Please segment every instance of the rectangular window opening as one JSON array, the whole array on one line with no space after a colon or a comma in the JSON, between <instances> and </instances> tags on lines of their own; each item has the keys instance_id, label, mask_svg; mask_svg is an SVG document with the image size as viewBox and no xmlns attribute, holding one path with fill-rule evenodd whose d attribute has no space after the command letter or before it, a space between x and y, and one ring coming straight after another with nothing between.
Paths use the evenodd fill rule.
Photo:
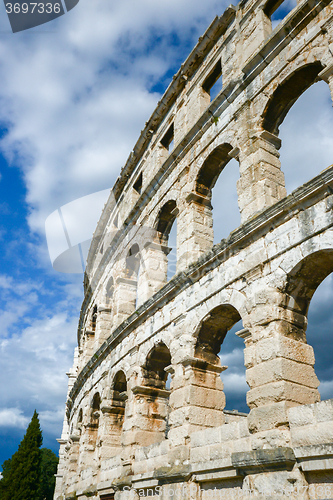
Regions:
<instances>
[{"instance_id":1,"label":"rectangular window opening","mask_svg":"<svg viewBox=\"0 0 333 500\"><path fill-rule=\"evenodd\" d=\"M205 80L202 86L203 90L209 94L210 96L210 100L212 101L218 94L221 91L222 87L222 71L221 60L219 60L212 71L211 72Z\"/></svg>"},{"instance_id":2,"label":"rectangular window opening","mask_svg":"<svg viewBox=\"0 0 333 500\"><path fill-rule=\"evenodd\" d=\"M165 134L161 141L162 146L163 146L169 151L171 151L173 149L174 141L174 124L172 123L168 130Z\"/></svg>"},{"instance_id":3,"label":"rectangular window opening","mask_svg":"<svg viewBox=\"0 0 333 500\"><path fill-rule=\"evenodd\" d=\"M143 177L142 176L142 171L133 185L134 190L138 193L141 194L142 186L142 181Z\"/></svg>"},{"instance_id":4,"label":"rectangular window opening","mask_svg":"<svg viewBox=\"0 0 333 500\"><path fill-rule=\"evenodd\" d=\"M297 0L268 0L264 10L265 14L271 19L272 25L273 30L297 5Z\"/></svg>"}]
</instances>

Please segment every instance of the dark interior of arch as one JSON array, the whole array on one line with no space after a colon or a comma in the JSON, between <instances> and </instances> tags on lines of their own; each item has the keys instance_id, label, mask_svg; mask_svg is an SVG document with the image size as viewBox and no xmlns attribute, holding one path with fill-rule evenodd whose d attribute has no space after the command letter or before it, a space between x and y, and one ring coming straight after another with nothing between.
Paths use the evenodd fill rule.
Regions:
<instances>
[{"instance_id":1,"label":"dark interior of arch","mask_svg":"<svg viewBox=\"0 0 333 500\"><path fill-rule=\"evenodd\" d=\"M276 89L264 112L262 125L265 130L277 135L279 131L279 127L283 121L289 110L296 101L312 84L316 82L318 75L323 68L322 64L319 61L311 64L304 66L296 71L280 85Z\"/></svg>"},{"instance_id":2,"label":"dark interior of arch","mask_svg":"<svg viewBox=\"0 0 333 500\"><path fill-rule=\"evenodd\" d=\"M101 401L99 393L96 393L93 398L92 405L92 410L95 411L99 411L100 409L100 405Z\"/></svg>"},{"instance_id":3,"label":"dark interior of arch","mask_svg":"<svg viewBox=\"0 0 333 500\"><path fill-rule=\"evenodd\" d=\"M128 277L135 279L137 276L139 271L140 263L139 247L138 244L134 244L130 249L127 256L126 261L126 273Z\"/></svg>"},{"instance_id":4,"label":"dark interior of arch","mask_svg":"<svg viewBox=\"0 0 333 500\"><path fill-rule=\"evenodd\" d=\"M166 244L168 239L169 234L172 226L176 218L176 210L177 206L175 200L169 200L160 210L156 227L157 231L160 235L160 240Z\"/></svg>"},{"instance_id":5,"label":"dark interior of arch","mask_svg":"<svg viewBox=\"0 0 333 500\"><path fill-rule=\"evenodd\" d=\"M196 185L196 189L197 193L206 196L211 196L211 191L215 184L221 172L231 158L230 159L229 154L233 147L229 144L222 144L215 149L206 159L201 168L198 174Z\"/></svg>"},{"instance_id":6,"label":"dark interior of arch","mask_svg":"<svg viewBox=\"0 0 333 500\"><path fill-rule=\"evenodd\" d=\"M171 357L170 352L166 345L162 341L152 349L148 355L144 368L144 373L146 380L146 385L153 386L164 389L168 374L164 369L171 364Z\"/></svg>"},{"instance_id":7,"label":"dark interior of arch","mask_svg":"<svg viewBox=\"0 0 333 500\"><path fill-rule=\"evenodd\" d=\"M241 318L237 310L232 305L220 305L212 310L209 314L203 321L200 328L197 340L196 349L196 356L204 359L209 362L218 363L218 355L222 343L227 333Z\"/></svg>"},{"instance_id":8,"label":"dark interior of arch","mask_svg":"<svg viewBox=\"0 0 333 500\"><path fill-rule=\"evenodd\" d=\"M311 299L314 293L323 280L330 274L333 272L333 250L328 249L315 252L302 260L289 274L285 292L290 296L289 304L292 309L300 312L305 315L307 314Z\"/></svg>"},{"instance_id":9,"label":"dark interior of arch","mask_svg":"<svg viewBox=\"0 0 333 500\"><path fill-rule=\"evenodd\" d=\"M114 287L114 281L112 276L111 276L107 283L106 288L106 296L107 302L111 301L112 297L113 297Z\"/></svg>"},{"instance_id":10,"label":"dark interior of arch","mask_svg":"<svg viewBox=\"0 0 333 500\"><path fill-rule=\"evenodd\" d=\"M125 375L123 371L119 371L115 376L113 384L113 389L119 396L119 394L124 392L127 391L127 383Z\"/></svg>"}]
</instances>

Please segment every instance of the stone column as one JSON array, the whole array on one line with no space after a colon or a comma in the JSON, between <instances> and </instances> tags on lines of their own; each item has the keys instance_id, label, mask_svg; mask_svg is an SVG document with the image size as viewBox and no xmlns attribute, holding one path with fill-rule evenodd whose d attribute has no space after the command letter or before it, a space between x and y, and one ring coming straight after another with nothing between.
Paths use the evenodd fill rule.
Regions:
<instances>
[{"instance_id":1,"label":"stone column","mask_svg":"<svg viewBox=\"0 0 333 500\"><path fill-rule=\"evenodd\" d=\"M120 325L128 316L134 312L136 308L137 286L137 280L127 278L117 277L114 295L114 319L113 324L114 328Z\"/></svg>"},{"instance_id":2,"label":"stone column","mask_svg":"<svg viewBox=\"0 0 333 500\"><path fill-rule=\"evenodd\" d=\"M245 353L246 379L250 389L247 394L247 403L251 410L249 417L249 430L254 433L274 429L289 430L288 417L288 409L293 406L315 403L321 399L317 389L319 383L314 370L314 356L312 347L305 343L305 332L307 321L305 316L299 312L278 305L271 300L268 294L260 294L262 303L256 304L250 316L252 335L245 335L246 344ZM285 439L289 439L287 434Z\"/></svg>"},{"instance_id":3,"label":"stone column","mask_svg":"<svg viewBox=\"0 0 333 500\"><path fill-rule=\"evenodd\" d=\"M179 243L177 251L177 272L185 269L192 263L196 261L201 255L212 248L214 236L213 231L213 222L211 201L209 197L194 193L190 193L186 198L186 202L179 214L177 219L179 238Z\"/></svg>"},{"instance_id":4,"label":"stone column","mask_svg":"<svg viewBox=\"0 0 333 500\"><path fill-rule=\"evenodd\" d=\"M242 223L252 217L258 212L267 208L283 198L286 194L284 175L281 170L278 150L281 145L280 139L276 136L266 131L262 131L257 135L250 137L241 147L241 151L239 155L240 171L240 178L237 182L238 201L241 214L241 219Z\"/></svg>"},{"instance_id":5,"label":"stone column","mask_svg":"<svg viewBox=\"0 0 333 500\"><path fill-rule=\"evenodd\" d=\"M96 326L94 351L96 351L103 343L109 336L111 332L112 322L112 308L107 305L98 305L98 321Z\"/></svg>"},{"instance_id":6,"label":"stone column","mask_svg":"<svg viewBox=\"0 0 333 500\"><path fill-rule=\"evenodd\" d=\"M69 491L75 490L74 484L76 484L78 477L78 462L79 458L80 438L80 429L76 429L69 435L69 443L70 447L68 453L68 457L67 461L68 465L67 472L68 476L67 477L67 487Z\"/></svg>"},{"instance_id":7,"label":"stone column","mask_svg":"<svg viewBox=\"0 0 333 500\"><path fill-rule=\"evenodd\" d=\"M168 412L169 391L153 387L141 386L135 385L130 391L126 417L123 428L123 444L130 449L139 446L147 446L153 443L159 442L165 439L166 435L166 423Z\"/></svg>"},{"instance_id":8,"label":"stone column","mask_svg":"<svg viewBox=\"0 0 333 500\"><path fill-rule=\"evenodd\" d=\"M333 64L327 66L319 73L318 77L325 81L329 85L332 101L332 107L333 105Z\"/></svg>"},{"instance_id":9,"label":"stone column","mask_svg":"<svg viewBox=\"0 0 333 500\"><path fill-rule=\"evenodd\" d=\"M155 242L147 242L144 246L141 252L141 265L138 283L138 296L137 307L138 307L151 297L167 282L167 272L168 262L167 255L170 249Z\"/></svg>"},{"instance_id":10,"label":"stone column","mask_svg":"<svg viewBox=\"0 0 333 500\"><path fill-rule=\"evenodd\" d=\"M103 460L113 457L119 454L122 448L121 444L123 423L124 421L125 407L127 396L126 394L121 394L119 398L114 397L114 391L112 391L111 398L110 400L103 400L101 403L101 417L99 427L99 438L101 443L100 454L100 459Z\"/></svg>"},{"instance_id":11,"label":"stone column","mask_svg":"<svg viewBox=\"0 0 333 500\"><path fill-rule=\"evenodd\" d=\"M219 374L228 367L219 366L200 359L188 357L178 364L168 367L166 371L173 375L171 387L169 424L170 425L169 436L173 446L176 446L188 444L191 433L197 431L210 427L215 427L225 423L225 417L223 411L225 404L225 396L223 390L223 384Z\"/></svg>"}]
</instances>

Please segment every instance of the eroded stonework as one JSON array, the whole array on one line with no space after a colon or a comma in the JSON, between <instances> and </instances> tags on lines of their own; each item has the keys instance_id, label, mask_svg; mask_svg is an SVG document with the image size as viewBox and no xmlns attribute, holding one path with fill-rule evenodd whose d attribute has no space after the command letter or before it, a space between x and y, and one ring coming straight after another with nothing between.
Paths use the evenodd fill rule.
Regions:
<instances>
[{"instance_id":1,"label":"eroded stonework","mask_svg":"<svg viewBox=\"0 0 333 500\"><path fill-rule=\"evenodd\" d=\"M320 401L312 347L306 343L307 311L316 288L333 270L333 166L287 196L279 158L279 127L293 103L311 84L324 79L333 94L333 4L327 0L302 0L272 32L270 17L281 2L244 0L213 21L172 81L141 134L105 206L89 252L85 280L85 296L79 320L77 353L69 377L67 408L61 440L55 500L151 498L197 500L221 498L314 500L333 498L333 400ZM237 334L243 339L249 414L224 411L223 371L218 354L226 334L241 318L244 328ZM225 240L213 247L212 190L225 165L234 157L239 161L238 201L242 224ZM167 283L168 235L177 219L177 274ZM209 91L222 73L223 87L212 102Z\"/></svg>"}]
</instances>

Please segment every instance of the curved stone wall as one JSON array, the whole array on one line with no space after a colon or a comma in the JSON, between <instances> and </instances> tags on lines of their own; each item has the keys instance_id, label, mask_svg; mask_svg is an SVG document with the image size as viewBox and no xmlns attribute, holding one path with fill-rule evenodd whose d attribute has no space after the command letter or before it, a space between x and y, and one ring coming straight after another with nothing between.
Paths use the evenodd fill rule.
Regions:
<instances>
[{"instance_id":1,"label":"curved stone wall","mask_svg":"<svg viewBox=\"0 0 333 500\"><path fill-rule=\"evenodd\" d=\"M295 100L317 80L325 80L333 93L333 5L327 0L302 0L272 32L270 16L281 2L247 0L229 8L211 24L180 69L145 126L109 198L95 232L87 263L84 299L79 320L77 353L69 377L69 392L62 436L55 499L117 499L148 497L195 499L239 497L317 499L333 498L333 400L320 402L312 347L306 343L307 311L315 289L333 270L333 166L327 169L287 197L279 157L279 127ZM244 327L236 334L243 339L249 414L224 410L223 371L218 354L226 334L241 319ZM238 201L242 224L226 238L213 247L212 191L225 166L233 157L239 161ZM177 275L168 280L168 241L171 228L177 220ZM211 102L210 89L222 74L223 87Z\"/></svg>"}]
</instances>

